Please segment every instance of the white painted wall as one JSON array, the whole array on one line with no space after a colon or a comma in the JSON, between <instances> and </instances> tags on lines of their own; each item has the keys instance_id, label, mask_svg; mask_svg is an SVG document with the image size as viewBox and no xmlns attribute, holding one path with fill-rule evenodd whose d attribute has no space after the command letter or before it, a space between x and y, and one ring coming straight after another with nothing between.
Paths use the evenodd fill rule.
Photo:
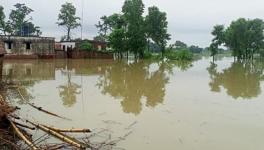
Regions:
<instances>
[{"instance_id":1,"label":"white painted wall","mask_svg":"<svg viewBox=\"0 0 264 150\"><path fill-rule=\"evenodd\" d=\"M61 43L61 48L62 50L64 45L65 46L65 50L66 52L69 48L73 48L71 49L75 48L76 45L75 42L61 42L60 45Z\"/></svg>"}]
</instances>

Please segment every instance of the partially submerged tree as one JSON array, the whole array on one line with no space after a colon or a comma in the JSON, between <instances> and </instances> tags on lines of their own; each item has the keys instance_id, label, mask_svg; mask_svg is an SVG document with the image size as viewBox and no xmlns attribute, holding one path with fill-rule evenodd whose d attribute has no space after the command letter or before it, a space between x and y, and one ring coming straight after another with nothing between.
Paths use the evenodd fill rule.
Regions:
<instances>
[{"instance_id":1,"label":"partially submerged tree","mask_svg":"<svg viewBox=\"0 0 264 150\"><path fill-rule=\"evenodd\" d=\"M144 5L142 1L143 0L126 0L122 8L122 11L127 24L126 30L127 29L126 35L127 37L127 47L129 51L134 52L135 56L135 58L143 58L144 50L146 46L146 40L145 33L144 20L143 16L142 16L144 12Z\"/></svg>"},{"instance_id":2,"label":"partially submerged tree","mask_svg":"<svg viewBox=\"0 0 264 150\"><path fill-rule=\"evenodd\" d=\"M211 33L214 37L211 44L210 45L209 49L211 53L211 55L213 58L213 63L215 60L215 56L218 52L219 46L220 46L224 43L225 39L225 37L224 26L222 25L216 25Z\"/></svg>"},{"instance_id":3,"label":"partially submerged tree","mask_svg":"<svg viewBox=\"0 0 264 150\"><path fill-rule=\"evenodd\" d=\"M67 30L67 34L66 39L67 41L71 40L71 30L76 28L81 25L80 24L79 22L80 18L76 16L76 8L72 5L74 4L70 3L66 2L66 3L62 5L60 12L58 16L58 20L57 24L60 26L66 27L64 28Z\"/></svg>"},{"instance_id":4,"label":"partially submerged tree","mask_svg":"<svg viewBox=\"0 0 264 150\"><path fill-rule=\"evenodd\" d=\"M263 32L264 28L264 24L262 20L260 19L253 19L253 20L241 18L240 19L233 21L227 29L224 29L224 26L220 25L214 27L214 29L212 33L214 35L214 39L211 41L217 46L221 46L219 45L224 44L231 50L232 50L233 56L238 58L239 59L248 59L253 58L254 54L261 54L261 50L263 47L264 36Z\"/></svg>"},{"instance_id":5,"label":"partially submerged tree","mask_svg":"<svg viewBox=\"0 0 264 150\"><path fill-rule=\"evenodd\" d=\"M170 36L167 32L168 28L168 24L166 14L165 12L161 12L158 7L154 6L148 9L148 14L145 19L146 29L147 36L153 40L161 49L162 53L162 57L164 55L166 44L167 46L167 40L170 40Z\"/></svg>"}]
</instances>

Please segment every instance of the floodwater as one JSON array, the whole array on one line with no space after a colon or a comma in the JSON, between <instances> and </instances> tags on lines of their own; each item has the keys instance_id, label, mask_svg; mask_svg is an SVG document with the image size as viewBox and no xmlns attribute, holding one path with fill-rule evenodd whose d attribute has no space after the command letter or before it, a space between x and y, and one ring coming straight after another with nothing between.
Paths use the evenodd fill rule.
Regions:
<instances>
[{"instance_id":1,"label":"floodwater","mask_svg":"<svg viewBox=\"0 0 264 150\"><path fill-rule=\"evenodd\" d=\"M23 108L28 108L20 114L37 122L43 123L62 128L89 128L96 132L105 129L110 133L108 140L119 140L115 149L122 148L129 150L222 150L264 150L264 144L264 96L263 92L264 88L264 63L258 62L250 62L246 63L234 62L232 58L224 58L214 63L205 58L194 62L164 62L146 61L132 62L104 60L5 60L3 67L3 80L19 82L22 86L21 90L25 98L29 101L48 110L72 119L71 121L48 116L29 107L15 94L11 94L11 98L18 100L14 101Z\"/></svg>"}]
</instances>

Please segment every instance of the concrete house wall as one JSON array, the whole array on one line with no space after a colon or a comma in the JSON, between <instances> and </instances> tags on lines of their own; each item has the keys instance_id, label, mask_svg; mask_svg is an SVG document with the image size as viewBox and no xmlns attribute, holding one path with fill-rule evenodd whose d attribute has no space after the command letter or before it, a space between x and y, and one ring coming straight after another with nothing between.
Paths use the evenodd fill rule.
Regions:
<instances>
[{"instance_id":1,"label":"concrete house wall","mask_svg":"<svg viewBox=\"0 0 264 150\"><path fill-rule=\"evenodd\" d=\"M54 55L54 48L55 38L45 37L27 37L9 36L0 36L0 40L3 44L4 42L4 46L6 53L7 57L9 55L49 55Z\"/></svg>"}]
</instances>

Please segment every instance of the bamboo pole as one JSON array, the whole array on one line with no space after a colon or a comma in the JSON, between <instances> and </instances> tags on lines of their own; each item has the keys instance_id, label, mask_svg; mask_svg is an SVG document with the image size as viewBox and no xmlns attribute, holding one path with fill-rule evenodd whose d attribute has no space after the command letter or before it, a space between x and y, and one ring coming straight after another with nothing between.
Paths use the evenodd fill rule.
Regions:
<instances>
[{"instance_id":1,"label":"bamboo pole","mask_svg":"<svg viewBox=\"0 0 264 150\"><path fill-rule=\"evenodd\" d=\"M52 130L59 132L63 132L76 133L89 133L92 131L89 129L61 129L48 126L44 125L42 125Z\"/></svg>"},{"instance_id":2,"label":"bamboo pole","mask_svg":"<svg viewBox=\"0 0 264 150\"><path fill-rule=\"evenodd\" d=\"M43 109L42 107L38 107L33 104L29 103L28 103L30 106L38 110L48 114L62 119L69 120L71 119L64 117L63 117L56 114Z\"/></svg>"},{"instance_id":3,"label":"bamboo pole","mask_svg":"<svg viewBox=\"0 0 264 150\"><path fill-rule=\"evenodd\" d=\"M29 103L27 103L27 104L36 109L43 112L56 117L67 120L71 120L65 117L60 116L56 114L43 109L42 107L38 107L33 104ZM21 93L19 89L20 88L17 89L18 93L23 100L26 101L24 97Z\"/></svg>"},{"instance_id":4,"label":"bamboo pole","mask_svg":"<svg viewBox=\"0 0 264 150\"><path fill-rule=\"evenodd\" d=\"M33 127L28 126L24 124L19 123L14 121L13 123L17 125L18 126L26 128L31 130L35 130L35 128Z\"/></svg>"},{"instance_id":5,"label":"bamboo pole","mask_svg":"<svg viewBox=\"0 0 264 150\"><path fill-rule=\"evenodd\" d=\"M38 150L38 148L25 136L15 124L14 122L10 121L11 125L18 137L19 137L33 150Z\"/></svg>"},{"instance_id":6,"label":"bamboo pole","mask_svg":"<svg viewBox=\"0 0 264 150\"><path fill-rule=\"evenodd\" d=\"M55 137L62 141L67 143L71 145L80 149L84 149L87 147L82 144L71 139L65 135L63 134L50 129L42 125L33 123L33 122L27 120L27 122L28 122L34 126L49 134L50 134Z\"/></svg>"}]
</instances>

